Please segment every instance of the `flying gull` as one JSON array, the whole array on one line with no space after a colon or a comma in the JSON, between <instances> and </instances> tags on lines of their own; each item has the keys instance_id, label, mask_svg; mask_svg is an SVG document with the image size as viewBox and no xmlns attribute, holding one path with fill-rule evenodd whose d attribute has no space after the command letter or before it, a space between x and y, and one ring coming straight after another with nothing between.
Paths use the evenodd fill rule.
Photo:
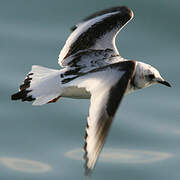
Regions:
<instances>
[{"instance_id":1,"label":"flying gull","mask_svg":"<svg viewBox=\"0 0 180 180\"><path fill-rule=\"evenodd\" d=\"M134 60L130 60L122 58L120 55L115 44L115 39L120 30L133 18L133 11L127 7L122 6L107 9L94 13L72 28L71 33L59 55L59 63L62 69L56 70L34 65L24 81L23 85L20 85L19 92L11 96L11 100L33 101L33 105L42 105L55 102L61 97L84 99L90 99L90 106L86 129L84 150L85 168L85 174L89 176L95 165L103 146L112 122L115 114L121 101L125 94L131 93L135 90L141 89L158 83L171 87L169 83L163 79L157 69L156 69L150 65Z\"/></svg>"}]
</instances>

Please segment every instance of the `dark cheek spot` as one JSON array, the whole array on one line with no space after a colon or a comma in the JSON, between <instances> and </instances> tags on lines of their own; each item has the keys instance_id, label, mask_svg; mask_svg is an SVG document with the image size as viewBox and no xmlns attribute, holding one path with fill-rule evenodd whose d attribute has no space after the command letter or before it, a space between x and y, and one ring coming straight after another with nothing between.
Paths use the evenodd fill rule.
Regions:
<instances>
[{"instance_id":1,"label":"dark cheek spot","mask_svg":"<svg viewBox=\"0 0 180 180\"><path fill-rule=\"evenodd\" d=\"M149 74L148 77L151 81L152 80L155 78L154 74Z\"/></svg>"}]
</instances>

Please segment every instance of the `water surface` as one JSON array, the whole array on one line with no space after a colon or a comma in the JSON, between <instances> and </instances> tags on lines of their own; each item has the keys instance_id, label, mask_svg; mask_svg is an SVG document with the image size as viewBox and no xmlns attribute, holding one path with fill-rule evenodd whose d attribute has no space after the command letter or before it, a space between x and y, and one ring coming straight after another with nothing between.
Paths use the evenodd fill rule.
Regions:
<instances>
[{"instance_id":1,"label":"water surface","mask_svg":"<svg viewBox=\"0 0 180 180\"><path fill-rule=\"evenodd\" d=\"M134 20L125 27L117 38L117 45L122 56L132 59L140 60L153 65L159 69L163 77L172 84L173 88L168 88L157 85L126 96L118 111L102 153L93 174L92 179L157 180L175 180L180 179L179 169L180 165L180 127L179 70L180 64L179 57L180 37L179 33L180 25L179 20L180 16L179 11L180 2L176 0L168 1L164 0L138 1L123 0L118 2L114 0L102 1L64 0L43 1L37 0L26 1L20 0L13 1L7 0L1 0L0 13L0 82L1 86L0 91L0 178L4 180L26 179L31 180L84 179L83 170L82 150L89 104L89 100L81 100L61 99L55 104L51 104L40 107L33 107L30 103L10 102L10 95L15 92L29 70L33 64L41 65L52 68L59 68L57 61L59 52L69 34L69 28L86 16L97 10L117 5L127 5L133 9L135 16Z\"/></svg>"}]
</instances>

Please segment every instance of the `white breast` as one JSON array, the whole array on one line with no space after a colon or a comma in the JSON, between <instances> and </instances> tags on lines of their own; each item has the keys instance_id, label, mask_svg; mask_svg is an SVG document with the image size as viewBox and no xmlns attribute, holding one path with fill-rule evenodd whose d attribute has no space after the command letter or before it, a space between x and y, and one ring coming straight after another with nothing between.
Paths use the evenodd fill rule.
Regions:
<instances>
[{"instance_id":1,"label":"white breast","mask_svg":"<svg viewBox=\"0 0 180 180\"><path fill-rule=\"evenodd\" d=\"M75 86L73 86L65 88L64 93L63 92L62 97L72 98L77 99L90 99L90 93L88 91L87 92L85 88L79 88Z\"/></svg>"}]
</instances>

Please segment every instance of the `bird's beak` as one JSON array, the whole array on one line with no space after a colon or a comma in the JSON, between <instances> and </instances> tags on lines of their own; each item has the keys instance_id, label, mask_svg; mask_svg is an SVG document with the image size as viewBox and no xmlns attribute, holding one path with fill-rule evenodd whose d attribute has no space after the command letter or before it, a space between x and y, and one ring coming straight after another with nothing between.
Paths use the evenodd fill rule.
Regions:
<instances>
[{"instance_id":1,"label":"bird's beak","mask_svg":"<svg viewBox=\"0 0 180 180\"><path fill-rule=\"evenodd\" d=\"M157 82L166 86L171 87L171 85L166 81L162 78L163 79L158 79Z\"/></svg>"}]
</instances>

